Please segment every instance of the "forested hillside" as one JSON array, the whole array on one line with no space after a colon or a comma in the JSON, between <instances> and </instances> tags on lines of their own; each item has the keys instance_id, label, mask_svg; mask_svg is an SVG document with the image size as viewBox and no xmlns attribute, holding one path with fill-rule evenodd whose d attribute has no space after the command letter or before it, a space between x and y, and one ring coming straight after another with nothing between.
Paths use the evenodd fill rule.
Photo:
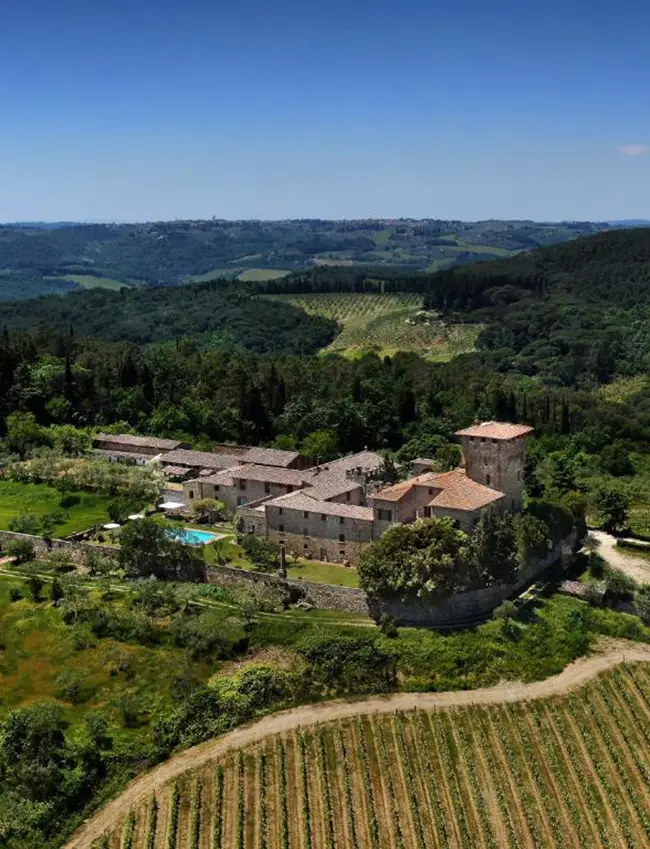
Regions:
<instances>
[{"instance_id":1,"label":"forested hillside","mask_svg":"<svg viewBox=\"0 0 650 849\"><path fill-rule=\"evenodd\" d=\"M77 224L47 228L41 225L0 225L0 300L26 298L85 287L148 286L171 285L217 278L247 281L269 279L317 265L431 271L484 259L489 260L607 229L608 225L585 222L539 223L528 221L503 221L468 222L437 220L388 220L326 221L320 219L281 221L180 221L139 224Z\"/></svg>"},{"instance_id":2,"label":"forested hillside","mask_svg":"<svg viewBox=\"0 0 650 849\"><path fill-rule=\"evenodd\" d=\"M62 297L45 297L30 301L21 300L0 305L0 323L12 329L37 329L141 344L191 337L204 346L221 346L240 347L261 352L270 351L297 354L314 353L331 342L338 327L333 320L320 316L310 316L288 303L262 301L242 291L207 283L174 288L124 289L117 293L100 289L68 294Z\"/></svg>"}]
</instances>

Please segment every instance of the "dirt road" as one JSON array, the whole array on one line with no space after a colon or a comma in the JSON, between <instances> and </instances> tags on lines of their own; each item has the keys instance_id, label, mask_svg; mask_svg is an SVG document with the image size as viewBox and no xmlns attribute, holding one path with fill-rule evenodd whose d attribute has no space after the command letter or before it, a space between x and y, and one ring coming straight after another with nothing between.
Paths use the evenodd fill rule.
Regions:
<instances>
[{"instance_id":1,"label":"dirt road","mask_svg":"<svg viewBox=\"0 0 650 849\"><path fill-rule=\"evenodd\" d=\"M645 584L650 583L650 561L641 557L637 557L616 545L616 538L602 531L592 530L590 534L598 543L598 552L611 567L624 573L639 583Z\"/></svg>"},{"instance_id":2,"label":"dirt road","mask_svg":"<svg viewBox=\"0 0 650 849\"><path fill-rule=\"evenodd\" d=\"M107 805L77 831L66 845L66 849L89 849L92 843L119 820L126 816L132 807L186 771L197 768L229 751L253 744L268 736L292 730L296 728L364 714L389 713L400 710L427 709L473 705L484 705L535 699L564 693L583 684L595 676L625 661L650 661L650 646L622 641L609 641L602 653L579 659L567 667L559 674L542 681L526 684L515 682L469 691L455 691L436 693L402 693L349 702L339 700L304 706L278 713L237 729L225 735L182 752L150 771L133 780L123 793Z\"/></svg>"}]
</instances>

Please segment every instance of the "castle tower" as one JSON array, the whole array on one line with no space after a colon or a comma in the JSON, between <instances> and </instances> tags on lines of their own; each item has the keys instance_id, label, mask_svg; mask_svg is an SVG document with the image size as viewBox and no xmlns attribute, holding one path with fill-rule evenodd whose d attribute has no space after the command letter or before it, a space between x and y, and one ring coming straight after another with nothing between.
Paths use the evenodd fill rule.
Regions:
<instances>
[{"instance_id":1,"label":"castle tower","mask_svg":"<svg viewBox=\"0 0 650 849\"><path fill-rule=\"evenodd\" d=\"M523 498L525 439L534 429L525 425L495 422L485 422L457 432L461 440L466 473L468 477L477 482L504 493L506 497L505 508L513 513L521 510Z\"/></svg>"}]
</instances>

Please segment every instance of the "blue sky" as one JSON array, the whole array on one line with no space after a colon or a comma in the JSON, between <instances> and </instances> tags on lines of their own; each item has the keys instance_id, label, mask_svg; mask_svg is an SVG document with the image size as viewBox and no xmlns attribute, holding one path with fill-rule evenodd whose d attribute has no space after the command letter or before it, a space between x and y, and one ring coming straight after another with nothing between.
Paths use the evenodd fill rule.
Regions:
<instances>
[{"instance_id":1,"label":"blue sky","mask_svg":"<svg viewBox=\"0 0 650 849\"><path fill-rule=\"evenodd\" d=\"M545 3L475 0L457 4L415 0L333 0L328 4L242 0L237 3L157 0L24 0L3 7L0 25L0 220L142 220L190 217L394 217L583 219L650 218L650 4L645 0L549 0Z\"/></svg>"}]
</instances>

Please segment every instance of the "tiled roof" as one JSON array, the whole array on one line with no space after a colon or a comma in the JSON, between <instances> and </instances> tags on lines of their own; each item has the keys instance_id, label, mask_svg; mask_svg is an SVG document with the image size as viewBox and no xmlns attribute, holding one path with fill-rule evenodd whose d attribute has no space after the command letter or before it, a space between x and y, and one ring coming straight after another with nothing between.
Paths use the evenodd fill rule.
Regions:
<instances>
[{"instance_id":1,"label":"tiled roof","mask_svg":"<svg viewBox=\"0 0 650 849\"><path fill-rule=\"evenodd\" d=\"M93 437L93 442L111 442L116 445L124 445L125 447L140 448L156 448L161 451L171 451L183 444L176 439L160 439L156 436L139 436L134 433L99 433Z\"/></svg>"},{"instance_id":2,"label":"tiled roof","mask_svg":"<svg viewBox=\"0 0 650 849\"><path fill-rule=\"evenodd\" d=\"M235 479L241 479L298 486L303 486L305 482L305 477L303 473L296 470L254 464L250 464L229 470L231 475Z\"/></svg>"},{"instance_id":3,"label":"tiled roof","mask_svg":"<svg viewBox=\"0 0 650 849\"><path fill-rule=\"evenodd\" d=\"M362 489L361 485L349 479L337 476L330 477L326 472L322 474L310 479L311 486L305 490L306 494L315 499L324 501L356 490Z\"/></svg>"},{"instance_id":4,"label":"tiled roof","mask_svg":"<svg viewBox=\"0 0 650 849\"><path fill-rule=\"evenodd\" d=\"M245 463L278 467L288 467L300 456L298 452L294 452L269 448L254 447L250 449L241 456L241 461Z\"/></svg>"},{"instance_id":5,"label":"tiled roof","mask_svg":"<svg viewBox=\"0 0 650 849\"><path fill-rule=\"evenodd\" d=\"M234 481L230 470L223 470L218 472L217 472L187 481L186 484L193 483L207 483L218 486L234 486Z\"/></svg>"},{"instance_id":6,"label":"tiled roof","mask_svg":"<svg viewBox=\"0 0 650 849\"><path fill-rule=\"evenodd\" d=\"M166 454L164 458L166 462L177 465L182 465L196 468L217 469L224 469L243 464L241 458L233 455L220 454L182 449L178 449Z\"/></svg>"},{"instance_id":7,"label":"tiled roof","mask_svg":"<svg viewBox=\"0 0 650 849\"><path fill-rule=\"evenodd\" d=\"M399 501L414 487L414 479L410 479L393 485L380 490L370 497L372 500L391 501Z\"/></svg>"},{"instance_id":8,"label":"tiled roof","mask_svg":"<svg viewBox=\"0 0 650 849\"><path fill-rule=\"evenodd\" d=\"M484 422L456 432L456 436L467 437L479 437L497 440L509 440L515 438L524 436L532 432L534 429L528 425L497 422Z\"/></svg>"},{"instance_id":9,"label":"tiled roof","mask_svg":"<svg viewBox=\"0 0 650 849\"><path fill-rule=\"evenodd\" d=\"M170 465L166 465L161 468L162 473L168 476L182 476L188 473L188 469L184 467Z\"/></svg>"},{"instance_id":10,"label":"tiled roof","mask_svg":"<svg viewBox=\"0 0 650 849\"><path fill-rule=\"evenodd\" d=\"M93 456L100 458L111 458L117 456L121 458L137 460L142 460L150 462L156 459L155 455L141 452L125 450L108 450L96 448L92 452Z\"/></svg>"},{"instance_id":11,"label":"tiled roof","mask_svg":"<svg viewBox=\"0 0 650 849\"><path fill-rule=\"evenodd\" d=\"M373 521L374 512L371 508L326 501L318 501L310 497L303 491L281 496L265 503L265 507L271 506L300 511L305 511L315 514L329 515L360 520Z\"/></svg>"},{"instance_id":12,"label":"tiled roof","mask_svg":"<svg viewBox=\"0 0 650 849\"><path fill-rule=\"evenodd\" d=\"M504 493L492 489L474 481L463 474L459 474L432 500L428 506L465 511L473 511L478 510L500 500L504 497Z\"/></svg>"},{"instance_id":13,"label":"tiled roof","mask_svg":"<svg viewBox=\"0 0 650 849\"><path fill-rule=\"evenodd\" d=\"M359 467L365 470L375 470L381 466L383 462L383 458L377 453L368 451L363 451L318 466L323 472L328 471L342 473Z\"/></svg>"}]
</instances>

